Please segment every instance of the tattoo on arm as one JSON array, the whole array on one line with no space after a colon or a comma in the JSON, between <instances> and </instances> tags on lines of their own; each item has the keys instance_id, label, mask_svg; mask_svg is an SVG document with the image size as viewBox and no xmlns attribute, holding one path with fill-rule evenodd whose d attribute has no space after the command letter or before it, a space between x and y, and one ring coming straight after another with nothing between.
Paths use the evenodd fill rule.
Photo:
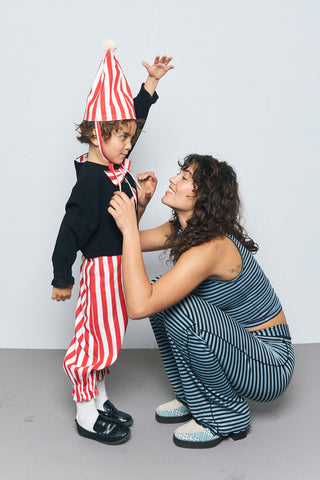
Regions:
<instances>
[{"instance_id":1,"label":"tattoo on arm","mask_svg":"<svg viewBox=\"0 0 320 480\"><path fill-rule=\"evenodd\" d=\"M228 270L230 273L234 273L238 275L241 271L242 265L240 264L238 265L233 268Z\"/></svg>"}]
</instances>

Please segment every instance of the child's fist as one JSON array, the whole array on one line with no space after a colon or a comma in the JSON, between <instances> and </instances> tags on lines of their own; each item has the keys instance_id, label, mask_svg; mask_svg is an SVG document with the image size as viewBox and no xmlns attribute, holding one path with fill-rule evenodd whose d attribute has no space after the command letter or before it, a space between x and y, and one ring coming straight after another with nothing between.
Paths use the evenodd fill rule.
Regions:
<instances>
[{"instance_id":1,"label":"child's fist","mask_svg":"<svg viewBox=\"0 0 320 480\"><path fill-rule=\"evenodd\" d=\"M155 176L154 172L145 172L137 175L138 182L141 188L138 192L138 204L140 208L145 208L151 199L155 191L157 184L157 179Z\"/></svg>"},{"instance_id":2,"label":"child's fist","mask_svg":"<svg viewBox=\"0 0 320 480\"><path fill-rule=\"evenodd\" d=\"M54 300L59 301L64 301L71 298L71 294L73 286L73 285L68 286L70 287L63 288L53 287L52 296L51 298Z\"/></svg>"}]
</instances>

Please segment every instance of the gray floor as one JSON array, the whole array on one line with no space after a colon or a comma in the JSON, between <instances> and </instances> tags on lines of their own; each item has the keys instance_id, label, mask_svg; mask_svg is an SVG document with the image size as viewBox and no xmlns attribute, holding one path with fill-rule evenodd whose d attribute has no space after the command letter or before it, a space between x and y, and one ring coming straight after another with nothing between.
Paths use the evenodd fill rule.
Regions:
<instances>
[{"instance_id":1,"label":"gray floor","mask_svg":"<svg viewBox=\"0 0 320 480\"><path fill-rule=\"evenodd\" d=\"M135 422L132 428L132 437L128 443L118 446L108 446L77 436L74 423L74 405L70 397L70 386L61 368L64 352L59 350L0 350L1 372L0 412L1 418L0 454L0 480L88 480L159 479L206 478L221 480L318 480L320 476L319 448L320 416L320 378L319 373L320 344L295 345L297 366L290 387L282 398L270 404L251 403L252 411L252 429L247 438L237 443L229 439L214 448L198 451L178 448L171 442L174 426L157 424L154 419L155 406L173 397L157 350L123 350L108 379L108 388L111 399L119 407L132 413Z\"/></svg>"}]
</instances>

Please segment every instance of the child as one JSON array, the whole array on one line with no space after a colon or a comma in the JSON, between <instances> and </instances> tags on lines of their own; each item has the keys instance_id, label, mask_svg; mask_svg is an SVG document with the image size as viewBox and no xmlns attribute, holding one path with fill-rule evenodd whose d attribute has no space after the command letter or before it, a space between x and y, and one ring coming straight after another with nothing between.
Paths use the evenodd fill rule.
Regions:
<instances>
[{"instance_id":1,"label":"child","mask_svg":"<svg viewBox=\"0 0 320 480\"><path fill-rule=\"evenodd\" d=\"M109 42L106 46L106 55L101 63L88 98L83 122L78 126L80 142L89 144L89 151L75 162L77 180L66 206L66 212L61 225L52 257L54 272L52 299L57 301L70 299L73 285L72 267L79 249L83 256L80 273L80 288L76 314L75 334L67 352L64 362L65 371L73 383L73 396L77 408L76 423L79 435L108 444L119 444L128 440L133 419L130 415L117 409L108 398L105 385L105 369L115 361L120 350L128 320L121 277L122 236L107 208L115 190L120 189L135 198L137 217L141 216L155 189L156 179L151 172L140 175L141 190L137 196L136 184L129 172L130 162L128 156L138 136L136 119L146 120L150 106L158 99L155 89L160 78L174 66L169 65L171 57L156 57L153 66L143 63L149 74L137 97L133 100L129 86L114 54L115 44Z\"/></svg>"}]
</instances>

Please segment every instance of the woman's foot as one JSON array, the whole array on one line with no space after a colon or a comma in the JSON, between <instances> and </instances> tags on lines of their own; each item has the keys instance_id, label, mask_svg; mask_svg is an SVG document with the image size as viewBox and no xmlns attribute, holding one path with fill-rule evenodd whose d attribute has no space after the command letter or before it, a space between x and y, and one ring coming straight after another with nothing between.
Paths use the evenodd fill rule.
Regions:
<instances>
[{"instance_id":1,"label":"woman's foot","mask_svg":"<svg viewBox=\"0 0 320 480\"><path fill-rule=\"evenodd\" d=\"M188 408L176 399L175 400L165 403L161 405L156 408L155 416L156 420L160 423L177 423L186 421L192 418L192 416Z\"/></svg>"},{"instance_id":2,"label":"woman's foot","mask_svg":"<svg viewBox=\"0 0 320 480\"><path fill-rule=\"evenodd\" d=\"M198 424L194 419L182 426L178 427L175 431L173 435L173 440L176 445L180 447L189 448L208 448L213 447L217 445L225 439L230 436L234 440L238 440L247 437L247 431L236 433L237 434L232 433L226 436L221 436L213 433L210 429Z\"/></svg>"},{"instance_id":3,"label":"woman's foot","mask_svg":"<svg viewBox=\"0 0 320 480\"><path fill-rule=\"evenodd\" d=\"M110 400L106 400L103 404L103 409L97 411L110 419L120 422L119 423L128 427L133 425L133 420L132 416L127 413L123 412L119 410L112 404Z\"/></svg>"}]
</instances>

